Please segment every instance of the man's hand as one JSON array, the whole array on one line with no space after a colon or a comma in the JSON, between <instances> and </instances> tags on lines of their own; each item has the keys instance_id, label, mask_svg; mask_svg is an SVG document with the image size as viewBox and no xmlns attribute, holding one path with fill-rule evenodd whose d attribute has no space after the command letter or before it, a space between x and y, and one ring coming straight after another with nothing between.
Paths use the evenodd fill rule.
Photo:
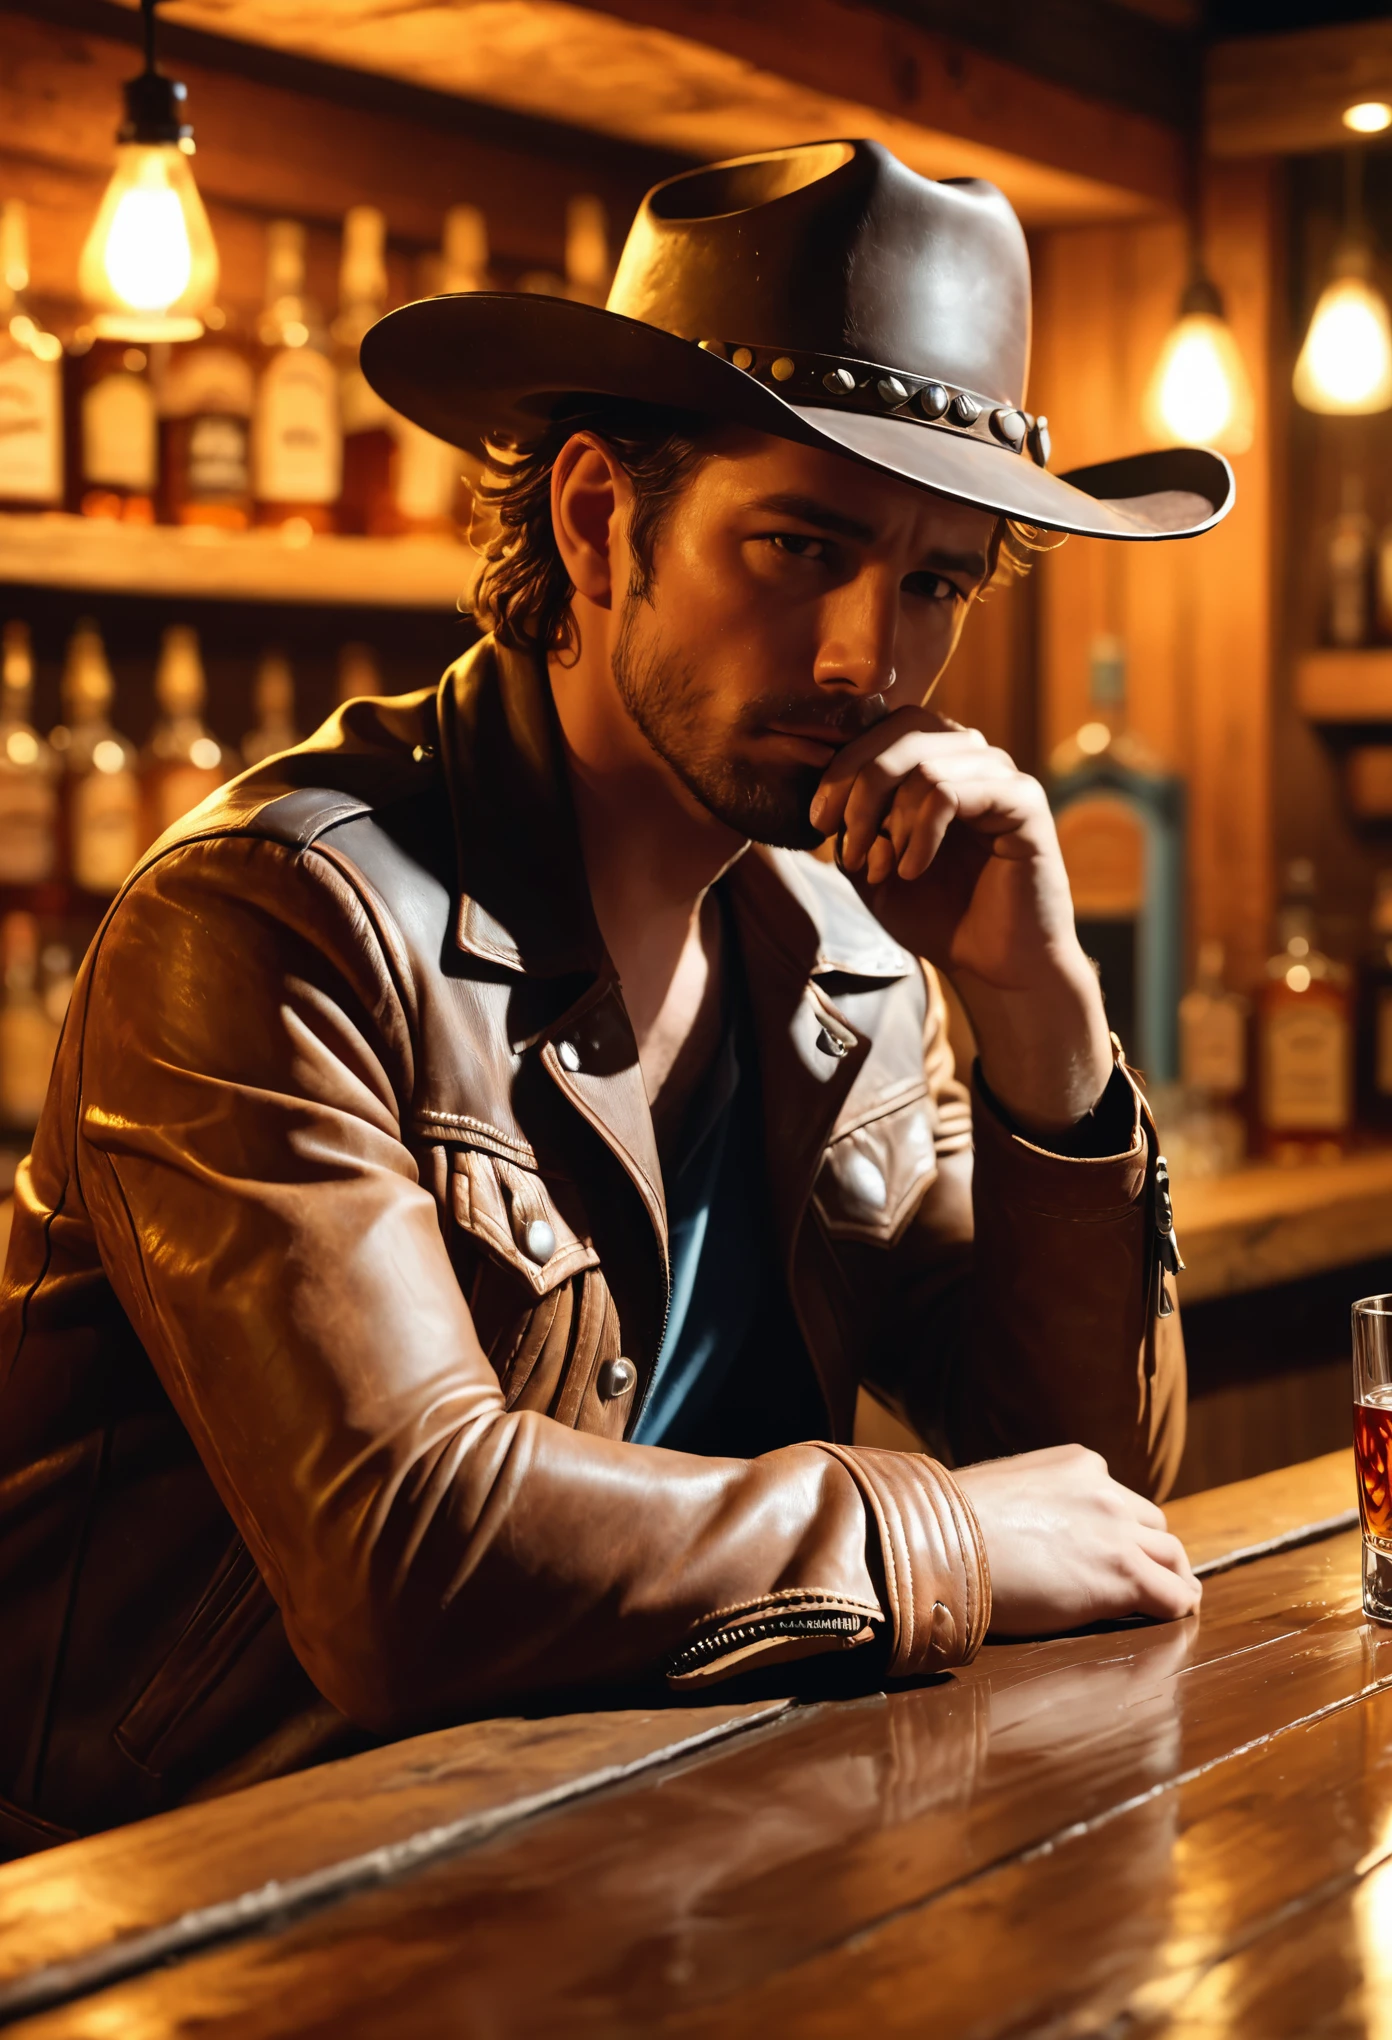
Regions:
<instances>
[{"instance_id":1,"label":"man's hand","mask_svg":"<svg viewBox=\"0 0 1392 2040\"><path fill-rule=\"evenodd\" d=\"M811 809L812 824L827 835L839 834L841 865L855 878L877 918L897 940L948 971L972 1019L987 1084L1014 1118L1040 1132L1063 1131L1097 1103L1112 1071L1108 1030L1096 977L1077 940L1070 893L1051 813L1041 786L980 735L927 708L902 708L842 748L828 767Z\"/></svg>"},{"instance_id":2,"label":"man's hand","mask_svg":"<svg viewBox=\"0 0 1392 2040\"><path fill-rule=\"evenodd\" d=\"M986 1546L993 1591L992 1634L1026 1636L1064 1632L1095 1621L1143 1615L1170 1621L1196 1612L1203 1592L1179 1540L1167 1531L1161 1509L1111 1478L1101 1456L1078 1445L1066 1445L957 1469L954 1476L975 1510Z\"/></svg>"}]
</instances>

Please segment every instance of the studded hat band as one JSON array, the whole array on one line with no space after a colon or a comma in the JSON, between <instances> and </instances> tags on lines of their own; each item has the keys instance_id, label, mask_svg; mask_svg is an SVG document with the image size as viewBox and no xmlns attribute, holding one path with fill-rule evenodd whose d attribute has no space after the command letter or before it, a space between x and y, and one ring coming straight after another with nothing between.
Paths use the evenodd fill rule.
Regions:
<instances>
[{"instance_id":1,"label":"studded hat band","mask_svg":"<svg viewBox=\"0 0 1392 2040\"><path fill-rule=\"evenodd\" d=\"M771 387L792 403L824 405L829 401L838 408L901 417L910 422L954 431L1017 454L1027 451L1038 466L1047 467L1051 450L1047 419L1015 407L1003 406L973 391L857 359L702 338L697 345Z\"/></svg>"}]
</instances>

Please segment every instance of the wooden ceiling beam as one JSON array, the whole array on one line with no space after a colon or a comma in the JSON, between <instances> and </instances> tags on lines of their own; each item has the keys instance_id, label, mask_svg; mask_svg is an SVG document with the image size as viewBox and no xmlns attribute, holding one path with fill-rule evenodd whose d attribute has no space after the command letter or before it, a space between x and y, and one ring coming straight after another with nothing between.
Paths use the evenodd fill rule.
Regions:
<instances>
[{"instance_id":1,"label":"wooden ceiling beam","mask_svg":"<svg viewBox=\"0 0 1392 2040\"><path fill-rule=\"evenodd\" d=\"M1299 154L1344 146L1354 139L1341 121L1344 110L1356 102L1379 100L1392 103L1392 20L1382 19L1339 24L1289 34L1243 38L1214 44L1206 59L1204 140L1210 154L1226 157Z\"/></svg>"}]
</instances>

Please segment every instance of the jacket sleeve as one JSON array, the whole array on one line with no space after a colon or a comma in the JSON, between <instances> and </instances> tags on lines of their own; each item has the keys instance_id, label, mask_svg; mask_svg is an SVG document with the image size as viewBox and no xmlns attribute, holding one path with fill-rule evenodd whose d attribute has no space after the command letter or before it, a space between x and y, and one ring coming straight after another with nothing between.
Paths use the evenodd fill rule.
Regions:
<instances>
[{"instance_id":1,"label":"jacket sleeve","mask_svg":"<svg viewBox=\"0 0 1392 2040\"><path fill-rule=\"evenodd\" d=\"M720 1676L758 1656L862 1642L887 1625L897 1672L932 1670L970 1656L986 1628L990 1590L976 1521L948 1473L928 1460L802 1444L752 1461L702 1459L577 1433L539 1413L507 1412L450 1264L436 1209L401 1133L414 1085L413 989L389 922L323 852L228 836L174 848L142 874L109 919L94 956L83 1010L78 1141L81 1186L109 1278L281 1610L291 1644L323 1695L365 1727L392 1734L536 1689L637 1676L680 1660L686 1679Z\"/></svg>"},{"instance_id":2,"label":"jacket sleeve","mask_svg":"<svg viewBox=\"0 0 1392 2040\"><path fill-rule=\"evenodd\" d=\"M1066 1442L1079 1442L1101 1453L1118 1481L1161 1498L1175 1478L1184 1443L1187 1390L1179 1313L1157 1314L1157 1137L1143 1095L1118 1050L1113 1078L1090 1128L1063 1155L1010 1129L976 1073L969 1098L975 1145L943 1156L938 1175L891 1255L894 1269L877 1329L870 1386L959 1464ZM958 1126L968 1096L954 1074L940 991L930 971L925 1048L928 1080L941 1125Z\"/></svg>"}]
</instances>

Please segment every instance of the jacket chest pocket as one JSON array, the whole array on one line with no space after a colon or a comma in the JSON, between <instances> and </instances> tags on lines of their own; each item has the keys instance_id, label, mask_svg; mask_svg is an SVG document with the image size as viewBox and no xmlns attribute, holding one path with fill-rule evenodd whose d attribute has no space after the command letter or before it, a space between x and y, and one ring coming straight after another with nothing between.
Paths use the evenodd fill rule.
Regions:
<instances>
[{"instance_id":1,"label":"jacket chest pocket","mask_svg":"<svg viewBox=\"0 0 1392 2040\"><path fill-rule=\"evenodd\" d=\"M499 1379L507 1405L537 1410L584 1429L622 1429L622 1413L597 1406L592 1384L604 1359L619 1351L614 1313L581 1205L569 1185L546 1181L535 1171L479 1148L453 1147L447 1151L450 1251L480 1338Z\"/></svg>"},{"instance_id":2,"label":"jacket chest pocket","mask_svg":"<svg viewBox=\"0 0 1392 2040\"><path fill-rule=\"evenodd\" d=\"M897 1241L938 1171L931 1102L925 1091L906 1100L901 1099L838 1134L827 1147L816 1181L812 1202L824 1230L830 1236L889 1246Z\"/></svg>"}]
</instances>

